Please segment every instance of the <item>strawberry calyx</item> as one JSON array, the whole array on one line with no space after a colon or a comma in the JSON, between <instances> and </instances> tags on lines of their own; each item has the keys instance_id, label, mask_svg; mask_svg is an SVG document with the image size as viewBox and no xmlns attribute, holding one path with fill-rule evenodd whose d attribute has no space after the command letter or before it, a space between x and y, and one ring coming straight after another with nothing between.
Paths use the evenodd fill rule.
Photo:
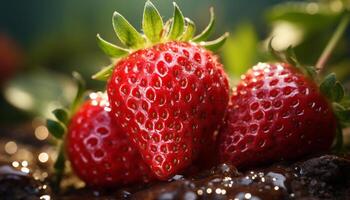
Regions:
<instances>
[{"instance_id":1,"label":"strawberry calyx","mask_svg":"<svg viewBox=\"0 0 350 200\"><path fill-rule=\"evenodd\" d=\"M305 75L316 82L319 87L320 92L328 99L332 106L333 112L337 120L337 134L335 139L334 148L335 152L340 152L344 151L343 142L343 135L342 130L347 127L350 127L350 98L349 94L346 94L344 87L341 82L336 79L335 73L331 73L323 77L321 76L321 72L329 58L336 45L339 41L341 37L344 33L350 21L350 13L346 12L322 54L317 62L316 66L305 66L300 63L297 58L292 46L283 51L277 51L273 48L272 43L273 37L269 42L268 47L269 51L274 58L281 62L287 63L296 68Z\"/></svg>"},{"instance_id":2,"label":"strawberry calyx","mask_svg":"<svg viewBox=\"0 0 350 200\"><path fill-rule=\"evenodd\" d=\"M79 107L83 101L86 90L85 89L85 82L79 73L73 71L72 75L77 85L77 90L76 95L70 107L64 108L58 108L52 111L53 116L54 115L55 119L47 119L46 125L50 133L57 141L57 145L59 150L58 155L54 164L54 176L52 184L54 190L59 191L60 187L60 183L64 174L65 168L65 162L66 158L64 148L65 147L64 140L67 131L67 127L71 117Z\"/></svg>"},{"instance_id":3,"label":"strawberry calyx","mask_svg":"<svg viewBox=\"0 0 350 200\"><path fill-rule=\"evenodd\" d=\"M335 144L334 149L338 152L344 152L343 138L343 134L342 132L343 128L350 127L350 96L346 93L342 84L336 79L336 74L332 73L327 75L320 84L320 91L332 102L333 112L337 119L337 135ZM339 24L317 62L315 68L318 72L319 75L326 64L337 44L345 32L350 22L350 14L349 10L346 10L343 15Z\"/></svg>"},{"instance_id":4,"label":"strawberry calyx","mask_svg":"<svg viewBox=\"0 0 350 200\"><path fill-rule=\"evenodd\" d=\"M273 37L272 37L269 42L268 45L268 49L270 53L276 60L280 62L287 63L296 68L305 75L314 80L317 80L318 77L317 76L316 68L313 66L306 66L301 64L298 60L294 50L292 46L290 46L286 49L282 51L278 51L274 49L272 45Z\"/></svg>"},{"instance_id":5,"label":"strawberry calyx","mask_svg":"<svg viewBox=\"0 0 350 200\"><path fill-rule=\"evenodd\" d=\"M190 18L184 17L180 9L177 4L173 1L174 8L173 17L164 23L157 9L150 0L145 2L142 24L143 33L139 33L120 13L114 12L112 20L114 30L119 40L126 47L120 47L106 41L97 33L97 43L104 53L111 57L111 58L118 59L122 58L137 50L150 47L156 44L172 41L188 42L195 43L209 50L214 51L218 50L224 43L229 35L227 32L215 40L210 41L206 41L210 36L213 31L213 29L215 22L214 8L210 8L210 21L207 27L199 34L195 36L196 27L194 22ZM113 63L95 74L92 78L97 80L101 80L105 81L109 78L114 67L114 63Z\"/></svg>"},{"instance_id":6,"label":"strawberry calyx","mask_svg":"<svg viewBox=\"0 0 350 200\"><path fill-rule=\"evenodd\" d=\"M341 152L344 150L343 145L343 134L342 132L343 128L350 127L350 98L347 93L346 95L343 85L336 79L336 77L335 73L331 73L324 78L319 87L320 88L320 92L332 103L333 112L337 120L337 135L335 143L334 148L337 152Z\"/></svg>"}]
</instances>

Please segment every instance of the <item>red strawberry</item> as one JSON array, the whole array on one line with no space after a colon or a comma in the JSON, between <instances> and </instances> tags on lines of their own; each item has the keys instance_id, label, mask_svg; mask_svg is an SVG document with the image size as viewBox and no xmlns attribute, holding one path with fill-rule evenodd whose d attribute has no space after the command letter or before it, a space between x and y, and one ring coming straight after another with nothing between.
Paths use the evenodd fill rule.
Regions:
<instances>
[{"instance_id":1,"label":"red strawberry","mask_svg":"<svg viewBox=\"0 0 350 200\"><path fill-rule=\"evenodd\" d=\"M148 49L137 51L118 63L108 84L108 93L111 100L112 111L121 125L134 143L137 144L142 155L159 177L167 177L188 166L202 145L207 145L222 117L228 101L228 82L219 62L211 53L199 47L187 43L171 42L165 44L161 44Z\"/></svg>"},{"instance_id":2,"label":"red strawberry","mask_svg":"<svg viewBox=\"0 0 350 200\"><path fill-rule=\"evenodd\" d=\"M213 49L221 45L227 36L227 34L213 42L195 44L207 37L212 25L213 19L208 28L200 35L192 39L194 28L193 23L187 19L185 25L185 20L176 4L173 19L163 29L163 22L155 7L148 1L145 7L143 26L144 36L138 33L119 13L115 13L113 19L115 31L122 42L129 47L137 50L130 54L126 50L106 42L99 37L99 43L103 50L110 55L114 52L117 57L121 54L125 57L118 61L116 65L103 72L113 71L107 85L107 90L113 114L133 143L137 146L143 158L159 179L166 179L189 166L198 156L201 151L210 152L214 150L215 131L222 120L224 112L227 106L229 97L228 81L221 64L213 53L205 48ZM202 159L206 160L206 155L201 155Z\"/></svg>"},{"instance_id":3,"label":"red strawberry","mask_svg":"<svg viewBox=\"0 0 350 200\"><path fill-rule=\"evenodd\" d=\"M69 124L66 139L66 146L68 155L75 173L88 184L100 187L104 186L108 187L139 182L147 182L151 178L149 169L143 161L135 148L131 146L124 132L122 132L117 123L113 123L110 114L107 98L99 94L92 93L92 99L86 101L73 116Z\"/></svg>"},{"instance_id":4,"label":"red strawberry","mask_svg":"<svg viewBox=\"0 0 350 200\"><path fill-rule=\"evenodd\" d=\"M336 130L336 121L330 104L320 92L316 84L310 79L301 73L295 68L287 64L271 64L259 63L241 77L241 81L233 91L231 99L232 104L229 108L226 124L221 133L220 138L220 155L221 161L229 161L240 167L253 166L263 163L275 161L283 159L294 159L306 154L328 150L330 147L334 138Z\"/></svg>"}]
</instances>

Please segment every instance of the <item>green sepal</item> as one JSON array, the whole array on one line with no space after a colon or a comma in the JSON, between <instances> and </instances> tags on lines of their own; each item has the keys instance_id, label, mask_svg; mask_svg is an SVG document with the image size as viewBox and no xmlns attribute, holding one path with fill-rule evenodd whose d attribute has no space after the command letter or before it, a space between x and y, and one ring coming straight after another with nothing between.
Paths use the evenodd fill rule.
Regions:
<instances>
[{"instance_id":1,"label":"green sepal","mask_svg":"<svg viewBox=\"0 0 350 200\"><path fill-rule=\"evenodd\" d=\"M84 94L86 90L86 84L84 80L81 75L77 72L73 72L72 75L75 81L77 86L77 90L76 95L71 106L70 110L71 114L75 113L76 110L82 102L83 100Z\"/></svg>"},{"instance_id":2,"label":"green sepal","mask_svg":"<svg viewBox=\"0 0 350 200\"><path fill-rule=\"evenodd\" d=\"M54 168L55 172L54 176L53 189L57 192L61 191L60 190L60 184L62 180L65 169L65 158L64 147L64 143L62 143L59 148L59 150L58 155L54 164Z\"/></svg>"},{"instance_id":3,"label":"green sepal","mask_svg":"<svg viewBox=\"0 0 350 200\"><path fill-rule=\"evenodd\" d=\"M332 103L334 113L340 123L345 124L346 124L350 123L350 109L347 107L346 107L340 103L333 102L333 105Z\"/></svg>"},{"instance_id":4,"label":"green sepal","mask_svg":"<svg viewBox=\"0 0 350 200\"><path fill-rule=\"evenodd\" d=\"M49 131L56 139L62 139L65 132L65 127L59 122L49 119L48 118L46 124Z\"/></svg>"},{"instance_id":5,"label":"green sepal","mask_svg":"<svg viewBox=\"0 0 350 200\"><path fill-rule=\"evenodd\" d=\"M70 120L71 115L75 113L76 109L81 105L85 92L85 82L82 77L77 71L72 73L73 78L76 83L77 87L76 95L73 101L69 110L64 108L56 109L52 112L58 121L47 119L46 124L49 131L54 137L59 140L58 142L59 148L58 155L54 164L54 175L52 181L52 187L54 191L59 192L60 188L60 184L65 170L65 156L64 151L65 147L64 142L65 142L64 137L67 131L67 127Z\"/></svg>"},{"instance_id":6,"label":"green sepal","mask_svg":"<svg viewBox=\"0 0 350 200\"><path fill-rule=\"evenodd\" d=\"M337 81L334 86L332 94L334 95L332 95L334 99L332 99L336 102L340 102L343 98L345 94L344 88L342 84L341 83Z\"/></svg>"},{"instance_id":7,"label":"green sepal","mask_svg":"<svg viewBox=\"0 0 350 200\"><path fill-rule=\"evenodd\" d=\"M108 42L101 38L99 34L97 34L97 41L98 45L102 50L104 53L111 57L115 58L119 58L128 54L129 52L128 50L124 49L113 44Z\"/></svg>"},{"instance_id":8,"label":"green sepal","mask_svg":"<svg viewBox=\"0 0 350 200\"><path fill-rule=\"evenodd\" d=\"M64 168L65 160L64 150L62 149L60 149L57 159L54 165L54 167L56 170L60 170Z\"/></svg>"},{"instance_id":9,"label":"green sepal","mask_svg":"<svg viewBox=\"0 0 350 200\"><path fill-rule=\"evenodd\" d=\"M344 96L344 97L340 103L341 105L347 108L350 108L350 96L346 93Z\"/></svg>"},{"instance_id":10,"label":"green sepal","mask_svg":"<svg viewBox=\"0 0 350 200\"><path fill-rule=\"evenodd\" d=\"M340 153L343 152L344 148L343 133L343 131L341 126L338 122L336 130L336 134L335 143L333 148L336 153Z\"/></svg>"},{"instance_id":11,"label":"green sepal","mask_svg":"<svg viewBox=\"0 0 350 200\"><path fill-rule=\"evenodd\" d=\"M52 112L54 116L55 116L57 120L66 125L67 125L69 118L69 114L67 110L62 108L57 108L59 109L56 109L53 111Z\"/></svg>"},{"instance_id":12,"label":"green sepal","mask_svg":"<svg viewBox=\"0 0 350 200\"><path fill-rule=\"evenodd\" d=\"M229 35L229 33L227 32L225 33L220 37L215 40L206 42L201 42L198 44L209 50L213 51L217 51L225 42Z\"/></svg>"},{"instance_id":13,"label":"green sepal","mask_svg":"<svg viewBox=\"0 0 350 200\"><path fill-rule=\"evenodd\" d=\"M117 12L114 12L112 21L113 23L114 30L117 36L122 43L127 46L133 49L137 49L143 47L146 43L144 38L143 37L122 15Z\"/></svg>"},{"instance_id":14,"label":"green sepal","mask_svg":"<svg viewBox=\"0 0 350 200\"><path fill-rule=\"evenodd\" d=\"M340 103L332 102L333 111L337 119L336 135L335 142L333 148L334 151L338 153L340 153L344 151L344 147L343 136L344 138L343 132L343 128L348 127L350 126L350 109L347 107L346 107Z\"/></svg>"},{"instance_id":15,"label":"green sepal","mask_svg":"<svg viewBox=\"0 0 350 200\"><path fill-rule=\"evenodd\" d=\"M297 58L294 50L292 46L289 46L285 51L285 57L286 61L294 66L301 66Z\"/></svg>"},{"instance_id":16,"label":"green sepal","mask_svg":"<svg viewBox=\"0 0 350 200\"><path fill-rule=\"evenodd\" d=\"M163 22L162 18L159 13L155 6L148 0L145 5L144 9L142 25L143 31L146 36L152 43L156 43L160 41L161 35L163 28Z\"/></svg>"},{"instance_id":17,"label":"green sepal","mask_svg":"<svg viewBox=\"0 0 350 200\"><path fill-rule=\"evenodd\" d=\"M213 30L215 19L214 9L210 7L210 21L208 25L198 36L194 37L196 29L195 23L189 19L184 17L180 9L177 4L173 1L174 9L172 18L163 23L163 20L157 9L150 0L146 0L144 8L142 24L143 34L139 33L120 13L114 12L112 20L114 30L121 43L128 47L120 47L109 42L101 38L98 34L97 39L98 44L103 51L112 58L116 58L118 59L140 49L147 48L158 43L164 43L174 41L192 42L200 45L210 50L215 51L223 45L226 39L228 34L225 34L216 40L204 42L210 35ZM110 77L111 66L93 75L93 78L99 80L106 80Z\"/></svg>"},{"instance_id":18,"label":"green sepal","mask_svg":"<svg viewBox=\"0 0 350 200\"><path fill-rule=\"evenodd\" d=\"M320 85L320 90L324 96L325 95L328 99L332 99L332 91L334 84L335 86L336 81L336 77L334 73L332 73L330 74L324 78L323 82Z\"/></svg>"},{"instance_id":19,"label":"green sepal","mask_svg":"<svg viewBox=\"0 0 350 200\"><path fill-rule=\"evenodd\" d=\"M313 66L304 66L303 68L309 77L311 77L314 81L317 77L317 72L315 67Z\"/></svg>"},{"instance_id":20,"label":"green sepal","mask_svg":"<svg viewBox=\"0 0 350 200\"><path fill-rule=\"evenodd\" d=\"M315 67L313 66L307 66L301 65L299 61L298 60L293 47L291 46L289 46L283 53L283 54L285 61L286 62L297 68L302 72L312 79L315 80L317 77L317 72Z\"/></svg>"},{"instance_id":21,"label":"green sepal","mask_svg":"<svg viewBox=\"0 0 350 200\"><path fill-rule=\"evenodd\" d=\"M288 63L298 68L299 70L304 71L300 65L300 64L297 59L296 55L292 46L290 46L286 49L283 51L279 51L275 50L272 44L274 37L272 37L269 41L268 45L268 49L270 53L277 61L282 62Z\"/></svg>"},{"instance_id":22,"label":"green sepal","mask_svg":"<svg viewBox=\"0 0 350 200\"><path fill-rule=\"evenodd\" d=\"M334 151L338 153L340 153L344 151L344 147L343 136L344 138L343 132L343 128L345 127L349 127L350 125L350 109L339 103L334 102L332 103L333 111L337 119L336 130L336 135L335 142L333 148Z\"/></svg>"},{"instance_id":23,"label":"green sepal","mask_svg":"<svg viewBox=\"0 0 350 200\"><path fill-rule=\"evenodd\" d=\"M103 68L98 72L92 76L92 79L97 80L103 81L107 81L111 75L113 71L114 67L114 65L110 65L108 66L107 66Z\"/></svg>"},{"instance_id":24,"label":"green sepal","mask_svg":"<svg viewBox=\"0 0 350 200\"><path fill-rule=\"evenodd\" d=\"M210 10L210 21L207 27L198 35L194 38L191 40L194 42L201 42L207 40L212 32L214 27L215 21L215 15L213 7L211 7Z\"/></svg>"},{"instance_id":25,"label":"green sepal","mask_svg":"<svg viewBox=\"0 0 350 200\"><path fill-rule=\"evenodd\" d=\"M188 18L185 18L186 25L186 29L180 39L182 41L186 41L186 42L190 40L194 35L196 30L196 27L193 21Z\"/></svg>"},{"instance_id":26,"label":"green sepal","mask_svg":"<svg viewBox=\"0 0 350 200\"><path fill-rule=\"evenodd\" d=\"M324 95L333 102L339 102L343 99L344 95L344 89L342 85L336 79L336 77L334 73L332 73L325 77L325 78L321 84L320 85L320 90L322 93Z\"/></svg>"},{"instance_id":27,"label":"green sepal","mask_svg":"<svg viewBox=\"0 0 350 200\"><path fill-rule=\"evenodd\" d=\"M316 68L313 66L302 66L298 60L293 47L291 46L289 46L286 50L282 51L278 51L274 49L272 45L273 37L269 40L268 47L268 49L270 53L277 61L281 62L288 63L299 70L301 72L309 77L314 80L316 80L317 76Z\"/></svg>"},{"instance_id":28,"label":"green sepal","mask_svg":"<svg viewBox=\"0 0 350 200\"><path fill-rule=\"evenodd\" d=\"M346 124L350 123L350 110L342 110L344 111L340 111L336 112L336 115L339 120L343 123Z\"/></svg>"},{"instance_id":29,"label":"green sepal","mask_svg":"<svg viewBox=\"0 0 350 200\"><path fill-rule=\"evenodd\" d=\"M271 37L271 39L269 41L268 46L268 50L271 55L278 61L283 62L285 62L284 58L280 55L280 52L276 51L273 47L272 42L274 38L275 37Z\"/></svg>"},{"instance_id":30,"label":"green sepal","mask_svg":"<svg viewBox=\"0 0 350 200\"><path fill-rule=\"evenodd\" d=\"M185 24L184 17L181 11L175 2L173 2L174 8L174 12L173 17L171 21L170 28L167 37L168 40L175 40L179 38L183 33L184 32L184 28Z\"/></svg>"}]
</instances>

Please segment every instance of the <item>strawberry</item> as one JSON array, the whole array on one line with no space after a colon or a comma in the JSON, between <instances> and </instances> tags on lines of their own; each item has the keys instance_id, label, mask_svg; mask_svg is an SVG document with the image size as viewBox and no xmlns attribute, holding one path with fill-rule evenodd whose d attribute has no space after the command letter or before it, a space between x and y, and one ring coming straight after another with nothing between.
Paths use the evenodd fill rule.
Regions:
<instances>
[{"instance_id":1,"label":"strawberry","mask_svg":"<svg viewBox=\"0 0 350 200\"><path fill-rule=\"evenodd\" d=\"M58 155L54 166L53 189L57 191L60 189L60 183L65 172L65 158L67 154L74 172L90 186L97 187L113 187L136 183L144 183L154 179L152 174L149 168L143 160L135 147L131 145L125 133L121 130L119 122L114 122L106 93L91 93L88 99L84 101L85 92L85 82L78 73L74 72L73 75L78 87L76 96L69 108L60 108L56 109L52 112L56 119L47 119L47 125L48 129L52 135L57 139L57 143L59 147Z\"/></svg>"},{"instance_id":2,"label":"strawberry","mask_svg":"<svg viewBox=\"0 0 350 200\"><path fill-rule=\"evenodd\" d=\"M146 1L143 24L144 35L139 34L118 12L114 13L113 20L114 29L121 42L131 49L126 49L110 44L98 36L99 45L107 54L118 58L117 62L96 75L97 79L101 78L108 79L107 90L111 105L113 115L116 121L121 124L123 130L128 136L130 141L134 143L145 161L150 167L158 179L164 180L174 175L187 167L201 155L204 161L205 154L213 151L215 136L214 132L222 121L223 115L228 103L229 93L227 76L223 70L222 65L215 54L210 51L219 47L225 41L227 34L214 41L204 42L212 28L214 20L213 11L210 24L200 35L193 38L194 28L193 22L187 18L185 19L176 4L174 4L174 17L164 26L158 12L151 2Z\"/></svg>"},{"instance_id":3,"label":"strawberry","mask_svg":"<svg viewBox=\"0 0 350 200\"><path fill-rule=\"evenodd\" d=\"M292 47L279 52L272 48L272 38L269 44L270 53L281 63L260 63L241 76L241 80L233 90L225 124L219 134L219 157L222 162L230 162L240 167L250 167L280 160L289 160L299 158L307 154L318 153L330 150L334 140L333 150L338 153L344 151L342 130L350 125L350 96L346 94L343 86L336 78L334 72L322 78L322 71L345 31L350 21L349 15L344 14L327 45L318 60L315 66L304 66L300 64Z\"/></svg>"},{"instance_id":4,"label":"strawberry","mask_svg":"<svg viewBox=\"0 0 350 200\"><path fill-rule=\"evenodd\" d=\"M92 93L89 100L83 103L76 113L73 116L69 123L66 139L66 149L73 168L76 174L89 185L101 187L108 187L129 184L137 182L147 182L151 178L148 166L145 164L135 148L131 146L124 132L119 128L118 123L114 123L110 115L110 111L108 99L100 93Z\"/></svg>"},{"instance_id":5,"label":"strawberry","mask_svg":"<svg viewBox=\"0 0 350 200\"><path fill-rule=\"evenodd\" d=\"M229 161L240 167L256 166L263 163L281 160L286 160L295 159L307 154L315 153L329 150L336 134L337 121L330 102L323 93L326 83L322 84L320 90L314 81L292 65L283 63L270 64L266 63L259 63L242 76L238 85L233 90L225 126L220 133L220 158L222 162ZM331 75L334 84L329 84L335 86L335 82L334 75ZM330 89L337 90L338 86ZM341 97L336 100L340 101Z\"/></svg>"}]
</instances>

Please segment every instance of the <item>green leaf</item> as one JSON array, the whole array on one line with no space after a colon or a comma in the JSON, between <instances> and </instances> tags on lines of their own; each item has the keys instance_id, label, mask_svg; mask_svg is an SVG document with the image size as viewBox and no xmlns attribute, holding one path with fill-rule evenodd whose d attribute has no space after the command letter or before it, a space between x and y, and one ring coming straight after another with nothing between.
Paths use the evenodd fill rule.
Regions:
<instances>
[{"instance_id":1,"label":"green leaf","mask_svg":"<svg viewBox=\"0 0 350 200\"><path fill-rule=\"evenodd\" d=\"M185 22L184 24L184 17L182 13L176 3L175 2L173 3L174 7L174 12L173 19L170 26L170 31L169 31L167 39L170 40L175 40L183 34Z\"/></svg>"},{"instance_id":2,"label":"green leaf","mask_svg":"<svg viewBox=\"0 0 350 200\"><path fill-rule=\"evenodd\" d=\"M250 67L257 62L258 46L258 37L253 25L251 24L240 24L235 30L227 40L222 50L223 60L225 64L225 67L228 73L232 77L238 77L246 71Z\"/></svg>"},{"instance_id":3,"label":"green leaf","mask_svg":"<svg viewBox=\"0 0 350 200\"><path fill-rule=\"evenodd\" d=\"M101 70L92 76L92 79L103 81L107 81L111 75L113 71L114 67L114 65L110 65L106 67L105 67Z\"/></svg>"},{"instance_id":4,"label":"green leaf","mask_svg":"<svg viewBox=\"0 0 350 200\"><path fill-rule=\"evenodd\" d=\"M290 46L286 49L285 53L286 61L292 65L295 66L300 66L300 64L297 58L294 50L292 46Z\"/></svg>"},{"instance_id":5,"label":"green leaf","mask_svg":"<svg viewBox=\"0 0 350 200\"><path fill-rule=\"evenodd\" d=\"M169 34L170 28L173 20L171 19L173 18L169 19L165 22L165 23L163 27L164 27L163 29L161 38L164 39L162 38L166 39Z\"/></svg>"},{"instance_id":6,"label":"green leaf","mask_svg":"<svg viewBox=\"0 0 350 200\"><path fill-rule=\"evenodd\" d=\"M337 11L333 11L335 10L328 5L333 3L325 3L329 1L300 2L295 1L293 2L286 2L278 4L270 8L266 12L267 21L271 24L276 22L287 21L296 25L302 29L308 32L312 32L316 33L323 30L328 27L332 26L337 20L341 10Z\"/></svg>"},{"instance_id":7,"label":"green leaf","mask_svg":"<svg viewBox=\"0 0 350 200\"><path fill-rule=\"evenodd\" d=\"M114 30L116 34L122 43L127 46L134 49L137 49L145 45L145 40L141 34L120 14L118 12L114 12L113 19L113 24Z\"/></svg>"},{"instance_id":8,"label":"green leaf","mask_svg":"<svg viewBox=\"0 0 350 200\"><path fill-rule=\"evenodd\" d=\"M186 29L180 39L182 41L189 41L193 36L195 32L196 28L194 22L188 18L185 18L186 24Z\"/></svg>"},{"instance_id":9,"label":"green leaf","mask_svg":"<svg viewBox=\"0 0 350 200\"><path fill-rule=\"evenodd\" d=\"M344 110L340 111L337 111L336 114L337 118L343 123L349 123L350 121L350 110Z\"/></svg>"},{"instance_id":10,"label":"green leaf","mask_svg":"<svg viewBox=\"0 0 350 200\"><path fill-rule=\"evenodd\" d=\"M56 118L58 120L64 124L67 125L69 118L69 114L67 110L66 109L58 108L60 109L56 109L53 111L52 112Z\"/></svg>"},{"instance_id":11,"label":"green leaf","mask_svg":"<svg viewBox=\"0 0 350 200\"><path fill-rule=\"evenodd\" d=\"M335 114L337 114L339 112L345 111L346 110L344 106L342 104L334 102L332 102L332 107Z\"/></svg>"},{"instance_id":12,"label":"green leaf","mask_svg":"<svg viewBox=\"0 0 350 200\"><path fill-rule=\"evenodd\" d=\"M336 82L336 77L334 73L332 73L325 77L325 78L321 84L320 87L320 91L323 92L321 93L327 97L327 98L332 99L332 90Z\"/></svg>"},{"instance_id":13,"label":"green leaf","mask_svg":"<svg viewBox=\"0 0 350 200\"><path fill-rule=\"evenodd\" d=\"M97 41L98 45L102 50L105 53L109 56L115 58L119 58L128 54L130 52L127 50L122 48L108 42L101 38L99 34L97 34Z\"/></svg>"},{"instance_id":14,"label":"green leaf","mask_svg":"<svg viewBox=\"0 0 350 200\"><path fill-rule=\"evenodd\" d=\"M344 98L345 92L343 87L340 82L339 83L336 79L335 73L332 73L325 77L325 78L323 82L321 83L320 88L321 91L326 97L335 102L339 102Z\"/></svg>"},{"instance_id":15,"label":"green leaf","mask_svg":"<svg viewBox=\"0 0 350 200\"><path fill-rule=\"evenodd\" d=\"M49 119L47 119L47 127L49 131L54 137L58 139L62 139L65 132L65 130L64 126L60 123L56 121Z\"/></svg>"},{"instance_id":16,"label":"green leaf","mask_svg":"<svg viewBox=\"0 0 350 200\"><path fill-rule=\"evenodd\" d=\"M224 44L229 35L229 33L227 32L225 33L220 37L215 40L206 42L200 42L199 45L200 45L207 49L215 52L216 51Z\"/></svg>"},{"instance_id":17,"label":"green leaf","mask_svg":"<svg viewBox=\"0 0 350 200\"><path fill-rule=\"evenodd\" d=\"M339 103L342 105L347 108L350 108L350 97L348 93L346 93L343 98L341 102Z\"/></svg>"},{"instance_id":18,"label":"green leaf","mask_svg":"<svg viewBox=\"0 0 350 200\"><path fill-rule=\"evenodd\" d=\"M74 94L72 94L72 88L75 88L75 85L71 78L61 73L42 68L34 68L32 69L18 74L7 82L4 86L2 92L7 102L18 109L24 111L32 116L42 116L46 118L51 116L51 111L55 108L63 107L65 105L70 104L72 99L74 98ZM11 115L5 116L4 115L0 117L2 119L10 118ZM52 102L58 102L53 109ZM2 106L0 110L4 111L6 110ZM0 66L0 68L4 66Z\"/></svg>"},{"instance_id":19,"label":"green leaf","mask_svg":"<svg viewBox=\"0 0 350 200\"><path fill-rule=\"evenodd\" d=\"M336 82L332 91L332 97L335 102L340 102L343 98L345 94L345 92L343 86L338 82Z\"/></svg>"},{"instance_id":20,"label":"green leaf","mask_svg":"<svg viewBox=\"0 0 350 200\"><path fill-rule=\"evenodd\" d=\"M211 7L210 10L210 21L207 27L198 35L191 41L195 42L199 42L204 41L208 39L213 30L213 29L215 22L215 15L213 7Z\"/></svg>"},{"instance_id":21,"label":"green leaf","mask_svg":"<svg viewBox=\"0 0 350 200\"><path fill-rule=\"evenodd\" d=\"M83 97L86 90L86 86L85 82L82 77L78 72L73 72L72 75L76 83L77 87L77 92L73 102L71 106L71 113L74 113L79 106L83 100Z\"/></svg>"},{"instance_id":22,"label":"green leaf","mask_svg":"<svg viewBox=\"0 0 350 200\"><path fill-rule=\"evenodd\" d=\"M144 33L149 40L153 43L159 42L160 40L161 34L163 27L163 23L162 18L159 13L155 6L148 0L145 5L144 9L142 25Z\"/></svg>"}]
</instances>

